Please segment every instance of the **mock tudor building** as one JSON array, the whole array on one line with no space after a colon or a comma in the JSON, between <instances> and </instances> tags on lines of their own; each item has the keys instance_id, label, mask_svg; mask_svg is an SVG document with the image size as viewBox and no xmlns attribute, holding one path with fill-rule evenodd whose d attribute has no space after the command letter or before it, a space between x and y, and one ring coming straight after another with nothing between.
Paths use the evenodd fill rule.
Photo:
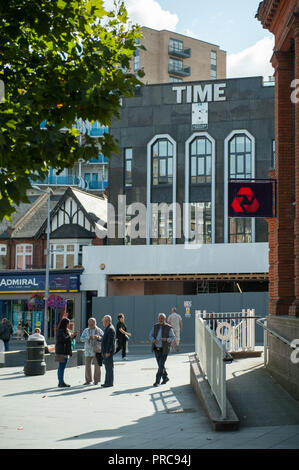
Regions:
<instances>
[{"instance_id":1,"label":"mock tudor building","mask_svg":"<svg viewBox=\"0 0 299 470\"><path fill-rule=\"evenodd\" d=\"M105 243L103 236L101 240L95 235L98 229L105 233L107 203L106 199L75 188L69 187L61 197L51 195L50 206L50 255L49 294L58 295L65 298L65 309L71 322L72 327L79 331L86 326L86 317L90 316L91 296L97 294L89 291L82 291L80 277L83 271L82 258L82 248L87 245ZM23 325L28 321L30 330L37 326L43 327L43 306L38 310L31 310L28 306L28 301L34 294L44 295L45 289L45 279L47 236L48 194L44 194L37 198L31 198L27 204L21 204L14 215L12 221L2 221L0 225L0 320L4 317L8 318L13 324L14 334L16 334L18 325ZM58 312L52 308L48 308L48 338L53 339Z\"/></svg>"},{"instance_id":2,"label":"mock tudor building","mask_svg":"<svg viewBox=\"0 0 299 470\"><path fill-rule=\"evenodd\" d=\"M136 89L135 97L123 100L121 119L112 121L111 134L119 140L120 153L113 155L109 164L108 217L108 246L84 248L85 269L81 282L96 289L99 296L174 294L196 295L202 293L223 292L268 291L268 246L267 223L264 219L244 218L228 218L228 180L232 178L245 179L268 178L268 172L275 164L274 127L274 87L264 86L262 77L149 85ZM161 204L166 204L168 211L163 212Z\"/></svg>"}]
</instances>

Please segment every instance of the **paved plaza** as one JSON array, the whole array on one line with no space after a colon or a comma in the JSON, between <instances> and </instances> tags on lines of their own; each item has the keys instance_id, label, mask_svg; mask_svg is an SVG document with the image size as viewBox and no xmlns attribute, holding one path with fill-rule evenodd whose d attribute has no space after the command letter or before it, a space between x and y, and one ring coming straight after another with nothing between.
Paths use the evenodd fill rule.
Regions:
<instances>
[{"instance_id":1,"label":"paved plaza","mask_svg":"<svg viewBox=\"0 0 299 470\"><path fill-rule=\"evenodd\" d=\"M214 432L204 411L190 385L189 352L168 355L167 365L170 381L165 385L154 388L156 365L154 357L144 349L132 348L127 362L123 362L119 356L115 358L115 387L104 389L94 385L84 386L84 365L66 369L65 380L72 385L69 389L57 389L57 374L54 369L41 376L25 376L21 367L0 368L0 396L1 404L0 427L0 449L197 449L299 449L299 403L292 399L274 380L263 367L263 358L235 360L232 364L227 366L227 381L230 400L241 422L240 430L232 432Z\"/></svg>"}]
</instances>

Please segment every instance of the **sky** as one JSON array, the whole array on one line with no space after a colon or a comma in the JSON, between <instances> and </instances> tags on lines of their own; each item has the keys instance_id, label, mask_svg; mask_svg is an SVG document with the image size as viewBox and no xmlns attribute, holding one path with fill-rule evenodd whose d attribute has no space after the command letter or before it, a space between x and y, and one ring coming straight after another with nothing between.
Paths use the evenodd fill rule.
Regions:
<instances>
[{"instance_id":1,"label":"sky","mask_svg":"<svg viewBox=\"0 0 299 470\"><path fill-rule=\"evenodd\" d=\"M227 52L227 78L261 75L267 77L273 75L273 70L270 60L273 52L274 42L273 35L262 27L261 23L255 17L259 4L259 0L124 0L128 12L132 23L150 27L158 30L165 29L196 38L219 46L223 50ZM104 0L106 5L111 4L112 0Z\"/></svg>"}]
</instances>

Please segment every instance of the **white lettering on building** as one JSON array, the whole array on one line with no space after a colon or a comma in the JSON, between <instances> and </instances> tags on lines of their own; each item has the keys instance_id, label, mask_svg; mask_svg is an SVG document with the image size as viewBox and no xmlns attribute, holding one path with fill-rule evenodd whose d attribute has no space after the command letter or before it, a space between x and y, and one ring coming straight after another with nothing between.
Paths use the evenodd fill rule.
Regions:
<instances>
[{"instance_id":1,"label":"white lettering on building","mask_svg":"<svg viewBox=\"0 0 299 470\"><path fill-rule=\"evenodd\" d=\"M20 287L24 286L28 287L33 286L37 287L38 285L35 278L31 279L20 279L22 278L14 279L7 279L3 278L0 282L0 287L8 287L15 286Z\"/></svg>"},{"instance_id":2,"label":"white lettering on building","mask_svg":"<svg viewBox=\"0 0 299 470\"><path fill-rule=\"evenodd\" d=\"M176 93L176 102L179 104L183 103L185 97L185 103L211 102L215 102L226 101L225 91L226 83L217 83L215 84L198 85L190 86L176 86L171 89Z\"/></svg>"}]
</instances>

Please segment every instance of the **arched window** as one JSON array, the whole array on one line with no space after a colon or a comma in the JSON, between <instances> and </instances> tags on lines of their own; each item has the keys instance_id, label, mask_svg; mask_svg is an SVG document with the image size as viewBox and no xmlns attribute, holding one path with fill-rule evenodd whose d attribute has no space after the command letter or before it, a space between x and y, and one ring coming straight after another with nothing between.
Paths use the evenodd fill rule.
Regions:
<instances>
[{"instance_id":1,"label":"arched window","mask_svg":"<svg viewBox=\"0 0 299 470\"><path fill-rule=\"evenodd\" d=\"M249 179L254 177L254 139L244 132L240 132L228 140L228 177L234 179ZM251 243L253 240L254 219L250 218L230 218L228 225L228 243Z\"/></svg>"},{"instance_id":2,"label":"arched window","mask_svg":"<svg viewBox=\"0 0 299 470\"><path fill-rule=\"evenodd\" d=\"M229 145L229 178L252 178L252 142L249 137L244 134L240 134L235 136L230 140Z\"/></svg>"},{"instance_id":3,"label":"arched window","mask_svg":"<svg viewBox=\"0 0 299 470\"><path fill-rule=\"evenodd\" d=\"M158 139L152 146L152 185L154 186L172 184L173 180L173 158L174 152L173 145L168 139L164 138L162 139Z\"/></svg>"},{"instance_id":4,"label":"arched window","mask_svg":"<svg viewBox=\"0 0 299 470\"><path fill-rule=\"evenodd\" d=\"M212 143L205 137L196 137L190 145L190 180L191 184L211 183L212 176Z\"/></svg>"}]
</instances>

